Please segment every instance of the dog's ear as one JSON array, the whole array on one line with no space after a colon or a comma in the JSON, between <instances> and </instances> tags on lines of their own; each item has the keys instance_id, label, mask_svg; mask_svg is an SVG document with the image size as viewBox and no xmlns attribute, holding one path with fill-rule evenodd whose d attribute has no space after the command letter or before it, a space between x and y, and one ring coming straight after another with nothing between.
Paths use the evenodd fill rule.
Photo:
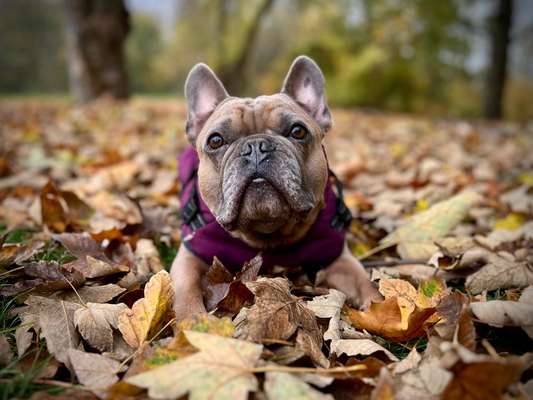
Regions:
<instances>
[{"instance_id":1,"label":"dog's ear","mask_svg":"<svg viewBox=\"0 0 533 400\"><path fill-rule=\"evenodd\" d=\"M324 77L319 67L313 60L306 56L299 56L294 60L284 81L281 92L290 96L306 111L313 117L325 133L330 129L332 122L331 114L328 107L325 96Z\"/></svg>"},{"instance_id":2,"label":"dog's ear","mask_svg":"<svg viewBox=\"0 0 533 400\"><path fill-rule=\"evenodd\" d=\"M185 83L185 96L187 101L188 111L188 116L186 128L187 135L190 141L194 144L197 136L206 121L213 112L219 103L228 97L228 93L221 82L215 74L206 64L198 63L193 67L189 73Z\"/></svg>"}]
</instances>

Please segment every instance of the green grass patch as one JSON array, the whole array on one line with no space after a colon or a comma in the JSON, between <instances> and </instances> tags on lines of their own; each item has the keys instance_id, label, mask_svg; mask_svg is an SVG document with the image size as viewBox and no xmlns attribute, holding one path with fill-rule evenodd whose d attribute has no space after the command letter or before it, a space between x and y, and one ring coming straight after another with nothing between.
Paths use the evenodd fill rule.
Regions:
<instances>
[{"instance_id":1,"label":"green grass patch","mask_svg":"<svg viewBox=\"0 0 533 400\"><path fill-rule=\"evenodd\" d=\"M59 243L54 241L51 241L46 244L44 248L37 253L33 258L36 261L52 262L56 262L62 264L73 261L77 258L68 251L68 250Z\"/></svg>"},{"instance_id":2,"label":"green grass patch","mask_svg":"<svg viewBox=\"0 0 533 400\"><path fill-rule=\"evenodd\" d=\"M426 349L428 342L427 337L422 337L413 339L402 343L392 342L380 337L374 337L375 342L379 344L388 350L397 357L401 360L405 358L413 348L416 348L418 352L422 352Z\"/></svg>"},{"instance_id":3,"label":"green grass patch","mask_svg":"<svg viewBox=\"0 0 533 400\"><path fill-rule=\"evenodd\" d=\"M159 254L161 261L167 270L169 269L177 253L178 249L174 247L172 247L163 242L156 238L155 243L157 248L159 252Z\"/></svg>"}]
</instances>

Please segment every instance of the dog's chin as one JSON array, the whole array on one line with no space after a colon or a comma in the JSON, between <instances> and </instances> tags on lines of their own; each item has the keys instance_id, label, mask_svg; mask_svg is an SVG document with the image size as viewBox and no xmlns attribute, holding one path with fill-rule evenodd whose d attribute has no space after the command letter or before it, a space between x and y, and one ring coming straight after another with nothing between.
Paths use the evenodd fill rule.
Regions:
<instances>
[{"instance_id":1,"label":"dog's chin","mask_svg":"<svg viewBox=\"0 0 533 400\"><path fill-rule=\"evenodd\" d=\"M285 226L291 217L291 208L284 197L274 186L264 179L260 178L252 181L246 188L241 200L240 210L237 219L236 228L243 233L247 232L261 234L269 234L275 232Z\"/></svg>"}]
</instances>

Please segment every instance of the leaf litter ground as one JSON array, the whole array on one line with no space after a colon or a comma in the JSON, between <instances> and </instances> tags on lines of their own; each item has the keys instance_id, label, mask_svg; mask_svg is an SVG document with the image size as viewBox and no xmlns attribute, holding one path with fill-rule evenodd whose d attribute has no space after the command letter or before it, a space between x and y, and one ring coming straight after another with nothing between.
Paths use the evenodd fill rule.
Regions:
<instances>
[{"instance_id":1,"label":"leaf litter ground","mask_svg":"<svg viewBox=\"0 0 533 400\"><path fill-rule=\"evenodd\" d=\"M81 108L57 101L10 101L1 103L0 198L0 395L4 398L138 398L244 399L249 398L286 399L526 399L533 394L533 220L533 126L442 121L396 115L382 115L336 110L336 127L326 138L330 163L345 183L346 201L355 217L349 232L350 249L365 263L384 300L362 311L347 303L342 292L319 287L301 270L261 270L261 256L249 261L236 275L215 259L204 280L204 295L210 314L176 322L172 310L173 291L167 270L180 243L176 155L187 145L183 133L185 109L181 102L137 99L126 104L103 100Z\"/></svg>"}]
</instances>

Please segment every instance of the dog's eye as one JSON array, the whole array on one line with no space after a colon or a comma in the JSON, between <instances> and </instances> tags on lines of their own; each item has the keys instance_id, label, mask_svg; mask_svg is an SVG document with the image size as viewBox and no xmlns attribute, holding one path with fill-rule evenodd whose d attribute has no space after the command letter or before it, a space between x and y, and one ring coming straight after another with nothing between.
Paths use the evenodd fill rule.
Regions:
<instances>
[{"instance_id":1,"label":"dog's eye","mask_svg":"<svg viewBox=\"0 0 533 400\"><path fill-rule=\"evenodd\" d=\"M208 138L207 143L210 148L214 150L215 150L221 147L225 142L223 138L220 134L216 133L212 133Z\"/></svg>"},{"instance_id":2,"label":"dog's eye","mask_svg":"<svg viewBox=\"0 0 533 400\"><path fill-rule=\"evenodd\" d=\"M298 140L303 140L306 136L308 133L308 131L303 125L299 124L294 124L291 128L290 132L290 136Z\"/></svg>"}]
</instances>

